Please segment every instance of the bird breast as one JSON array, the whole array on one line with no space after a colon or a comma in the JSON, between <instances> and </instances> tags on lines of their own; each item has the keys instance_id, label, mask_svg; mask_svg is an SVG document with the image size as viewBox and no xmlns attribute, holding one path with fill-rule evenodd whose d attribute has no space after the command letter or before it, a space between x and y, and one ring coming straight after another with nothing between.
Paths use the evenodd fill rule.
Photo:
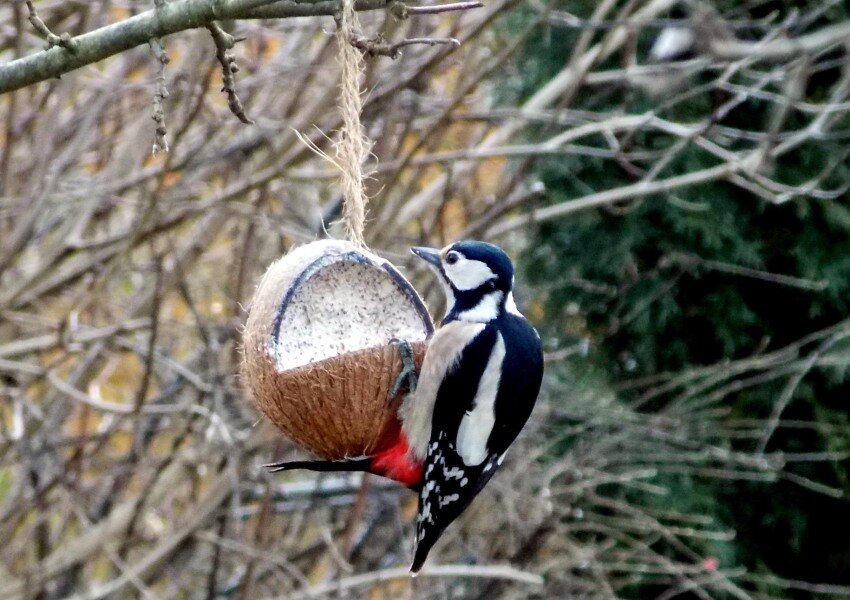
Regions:
<instances>
[{"instance_id":1,"label":"bird breast","mask_svg":"<svg viewBox=\"0 0 850 600\"><path fill-rule=\"evenodd\" d=\"M475 339L485 328L484 323L472 323L457 321L452 321L436 331L429 344L420 373L417 389L405 399L399 411L404 431L408 438L411 451L415 458L422 460L426 457L428 444L431 433L432 418L435 403L440 386L447 372L455 367L465 347Z\"/></svg>"}]
</instances>

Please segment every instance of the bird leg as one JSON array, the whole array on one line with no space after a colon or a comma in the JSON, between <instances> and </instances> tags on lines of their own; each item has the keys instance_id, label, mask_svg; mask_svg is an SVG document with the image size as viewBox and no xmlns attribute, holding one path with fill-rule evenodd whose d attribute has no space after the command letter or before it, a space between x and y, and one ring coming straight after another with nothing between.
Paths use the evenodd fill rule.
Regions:
<instances>
[{"instance_id":1,"label":"bird leg","mask_svg":"<svg viewBox=\"0 0 850 600\"><path fill-rule=\"evenodd\" d=\"M387 398L391 401L395 398L402 389L406 381L408 389L408 394L414 393L418 383L418 376L413 349L410 343L406 340L394 339L389 342L393 344L398 348L402 363L402 369L392 387Z\"/></svg>"}]
</instances>

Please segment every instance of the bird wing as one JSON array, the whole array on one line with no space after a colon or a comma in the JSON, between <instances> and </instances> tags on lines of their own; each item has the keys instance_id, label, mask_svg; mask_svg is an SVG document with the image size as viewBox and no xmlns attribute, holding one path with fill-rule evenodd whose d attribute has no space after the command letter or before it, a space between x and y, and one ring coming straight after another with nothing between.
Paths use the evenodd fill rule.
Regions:
<instances>
[{"instance_id":1,"label":"bird wing","mask_svg":"<svg viewBox=\"0 0 850 600\"><path fill-rule=\"evenodd\" d=\"M506 452L526 422L536 401L542 378L543 360L539 337L531 326L521 317L508 316L497 323L489 325L464 348L454 368L446 373L436 399L430 440L427 449L420 494L415 556L411 571L415 573L420 569L433 545L445 529L464 511L501 465Z\"/></svg>"},{"instance_id":2,"label":"bird wing","mask_svg":"<svg viewBox=\"0 0 850 600\"><path fill-rule=\"evenodd\" d=\"M500 418L493 428L487 443L488 449L497 454L503 454L514 441L524 426L534 407L542 383L543 367L543 355L539 336L532 326L523 318L508 315L500 322L499 331L506 344L505 358L502 367L505 374L501 379L495 402L495 413L502 415L510 415L510 418Z\"/></svg>"},{"instance_id":3,"label":"bird wing","mask_svg":"<svg viewBox=\"0 0 850 600\"><path fill-rule=\"evenodd\" d=\"M416 548L411 570L414 574L420 570L425 561L430 550L446 528L462 513L490 479L501 463L501 456L491 453L481 465L467 467L445 434L429 444L423 484L419 500L419 510L416 526Z\"/></svg>"},{"instance_id":4,"label":"bird wing","mask_svg":"<svg viewBox=\"0 0 850 600\"><path fill-rule=\"evenodd\" d=\"M499 464L499 456L487 450L486 444L495 423L494 408L505 351L504 342L496 329L488 325L463 348L460 357L443 378L435 401L430 439L427 447L417 523L416 550L412 571L417 572L422 565L430 549L446 527L458 517L492 476Z\"/></svg>"}]
</instances>

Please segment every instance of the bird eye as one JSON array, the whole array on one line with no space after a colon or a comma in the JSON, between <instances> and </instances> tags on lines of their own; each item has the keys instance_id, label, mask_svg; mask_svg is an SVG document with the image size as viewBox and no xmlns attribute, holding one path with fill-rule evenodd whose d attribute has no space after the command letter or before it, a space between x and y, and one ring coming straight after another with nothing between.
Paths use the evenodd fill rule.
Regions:
<instances>
[{"instance_id":1,"label":"bird eye","mask_svg":"<svg viewBox=\"0 0 850 600\"><path fill-rule=\"evenodd\" d=\"M456 251L452 251L447 254L446 258L446 262L451 265L451 264L455 264L459 259L459 255Z\"/></svg>"}]
</instances>

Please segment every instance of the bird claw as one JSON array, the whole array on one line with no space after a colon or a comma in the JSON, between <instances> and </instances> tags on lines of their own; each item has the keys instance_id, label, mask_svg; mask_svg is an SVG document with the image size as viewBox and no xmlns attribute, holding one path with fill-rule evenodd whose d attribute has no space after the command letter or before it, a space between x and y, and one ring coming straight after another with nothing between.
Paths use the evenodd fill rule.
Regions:
<instances>
[{"instance_id":1,"label":"bird claw","mask_svg":"<svg viewBox=\"0 0 850 600\"><path fill-rule=\"evenodd\" d=\"M408 389L408 393L414 393L418 382L418 375L412 345L407 341L394 338L389 342L397 347L402 361L402 369L392 387L389 394L388 398L391 402L398 395L406 381Z\"/></svg>"}]
</instances>

